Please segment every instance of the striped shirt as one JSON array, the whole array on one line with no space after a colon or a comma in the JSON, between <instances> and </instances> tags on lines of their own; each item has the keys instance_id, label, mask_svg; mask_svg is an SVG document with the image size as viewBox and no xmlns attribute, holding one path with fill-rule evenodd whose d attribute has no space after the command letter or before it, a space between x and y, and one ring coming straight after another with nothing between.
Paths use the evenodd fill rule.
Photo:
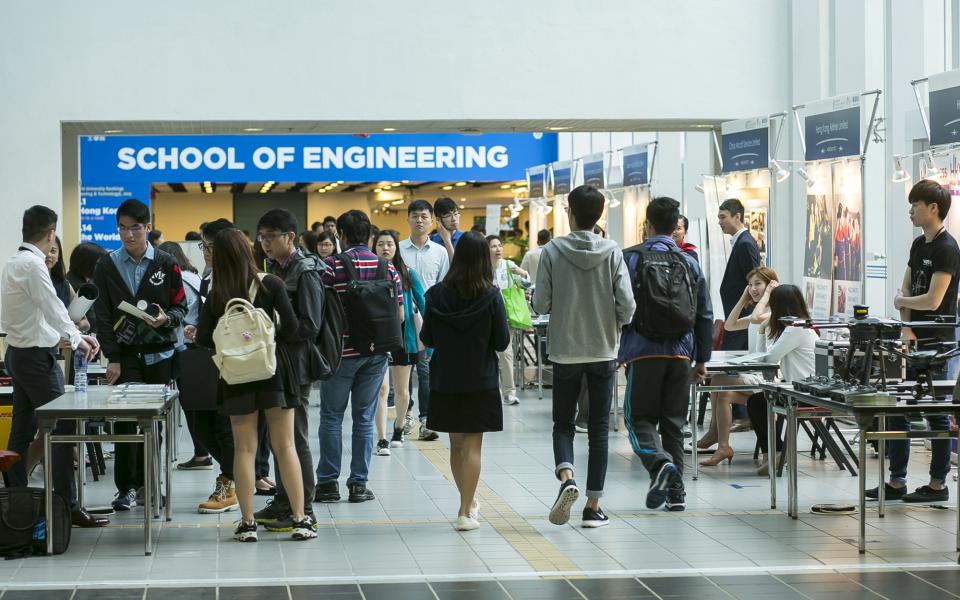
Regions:
<instances>
[{"instance_id":1,"label":"striped shirt","mask_svg":"<svg viewBox=\"0 0 960 600\"><path fill-rule=\"evenodd\" d=\"M376 280L379 261L377 255L371 252L365 244L349 247L343 254L350 255L359 280ZM344 295L349 280L342 262L338 259L336 254L325 259L326 268L322 276L323 284L333 287L339 294ZM388 277L394 281L398 306L403 307L403 296L402 283L399 274L391 262L388 266ZM361 355L350 345L349 332L345 332L343 336L343 358L353 358Z\"/></svg>"}]
</instances>

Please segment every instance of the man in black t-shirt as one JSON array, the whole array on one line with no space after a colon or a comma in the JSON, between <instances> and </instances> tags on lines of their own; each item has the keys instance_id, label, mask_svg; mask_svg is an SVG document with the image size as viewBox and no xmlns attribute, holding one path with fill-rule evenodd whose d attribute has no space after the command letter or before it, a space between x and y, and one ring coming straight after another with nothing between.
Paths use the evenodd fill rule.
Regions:
<instances>
[{"instance_id":1,"label":"man in black t-shirt","mask_svg":"<svg viewBox=\"0 0 960 600\"><path fill-rule=\"evenodd\" d=\"M894 303L904 321L932 321L938 316L956 317L957 309L957 297L960 272L960 246L943 224L951 205L950 192L934 180L921 180L911 190L909 195L911 223L924 231L912 244L908 265L901 288ZM945 502L949 495L944 483L950 472L950 439L931 441L932 446L929 484L916 489L913 493L906 493L906 480L910 449L908 440L888 440L886 444L890 465L890 482L885 485L885 497L890 500L901 499L906 502ZM903 328L902 337L904 344L929 347L941 342L952 342L956 340L955 327L948 326L941 328ZM925 416L932 431L949 431L949 421L946 415ZM905 417L889 417L887 421L887 431L909 431ZM867 491L867 497L878 497L878 488ZM945 377L945 373L933 374L934 379Z\"/></svg>"}]
</instances>

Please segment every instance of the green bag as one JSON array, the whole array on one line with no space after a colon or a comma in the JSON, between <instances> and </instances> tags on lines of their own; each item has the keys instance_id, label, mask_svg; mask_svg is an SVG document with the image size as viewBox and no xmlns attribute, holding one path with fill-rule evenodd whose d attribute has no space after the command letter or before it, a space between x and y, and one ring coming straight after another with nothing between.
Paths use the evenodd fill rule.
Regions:
<instances>
[{"instance_id":1,"label":"green bag","mask_svg":"<svg viewBox=\"0 0 960 600\"><path fill-rule=\"evenodd\" d=\"M532 320L524 290L520 288L508 266L507 267L507 274L510 281L510 287L501 290L504 302L508 324L512 328L522 330L528 330L532 328Z\"/></svg>"}]
</instances>

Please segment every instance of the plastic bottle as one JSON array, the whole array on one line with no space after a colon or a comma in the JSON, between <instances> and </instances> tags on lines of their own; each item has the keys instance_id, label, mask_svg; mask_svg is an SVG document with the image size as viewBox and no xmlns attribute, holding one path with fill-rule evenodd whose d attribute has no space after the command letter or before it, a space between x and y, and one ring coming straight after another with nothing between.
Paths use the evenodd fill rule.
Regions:
<instances>
[{"instance_id":1,"label":"plastic bottle","mask_svg":"<svg viewBox=\"0 0 960 600\"><path fill-rule=\"evenodd\" d=\"M88 375L87 370L88 366L88 362L82 352L78 350L74 352L74 388L75 392L83 393L87 393Z\"/></svg>"}]
</instances>

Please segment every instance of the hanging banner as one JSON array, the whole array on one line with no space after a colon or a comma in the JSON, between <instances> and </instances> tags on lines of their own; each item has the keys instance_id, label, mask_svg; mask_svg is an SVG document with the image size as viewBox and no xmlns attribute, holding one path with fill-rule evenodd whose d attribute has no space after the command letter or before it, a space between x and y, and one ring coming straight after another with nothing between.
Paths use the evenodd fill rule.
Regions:
<instances>
[{"instance_id":1,"label":"hanging banner","mask_svg":"<svg viewBox=\"0 0 960 600\"><path fill-rule=\"evenodd\" d=\"M808 163L805 168L813 185L807 185L806 208L806 226L803 283L805 300L813 318L826 318L830 316L833 267L834 233L832 175L830 165L826 163Z\"/></svg>"},{"instance_id":2,"label":"hanging banner","mask_svg":"<svg viewBox=\"0 0 960 600\"><path fill-rule=\"evenodd\" d=\"M832 174L835 206L833 210L834 220L834 269L833 314L853 317L853 305L863 303L862 279L864 267L862 238L863 210L861 165L859 161L851 161L847 164L832 164Z\"/></svg>"},{"instance_id":3,"label":"hanging banner","mask_svg":"<svg viewBox=\"0 0 960 600\"><path fill-rule=\"evenodd\" d=\"M649 144L642 144L626 147L622 149L623 161L622 160L623 176L623 186L642 185L646 185L649 181L649 155L648 150Z\"/></svg>"},{"instance_id":4,"label":"hanging banner","mask_svg":"<svg viewBox=\"0 0 960 600\"><path fill-rule=\"evenodd\" d=\"M805 160L812 161L860 155L861 101L861 94L849 94L828 99L807 105L804 122Z\"/></svg>"},{"instance_id":5,"label":"hanging banner","mask_svg":"<svg viewBox=\"0 0 960 600\"><path fill-rule=\"evenodd\" d=\"M765 117L752 119L729 121L721 124L722 170L728 172L745 171L759 169L767 169L769 165L769 119Z\"/></svg>"},{"instance_id":6,"label":"hanging banner","mask_svg":"<svg viewBox=\"0 0 960 600\"><path fill-rule=\"evenodd\" d=\"M551 164L552 179L553 183L552 190L552 194L557 196L569 194L572 189L573 162L569 161L560 161Z\"/></svg>"},{"instance_id":7,"label":"hanging banner","mask_svg":"<svg viewBox=\"0 0 960 600\"><path fill-rule=\"evenodd\" d=\"M526 174L528 185L528 198L546 198L545 183L546 167L542 164L541 166L531 167L526 170Z\"/></svg>"},{"instance_id":8,"label":"hanging banner","mask_svg":"<svg viewBox=\"0 0 960 600\"><path fill-rule=\"evenodd\" d=\"M116 210L124 200L134 198L149 206L151 201L151 185L147 183L120 184L80 186L80 242L94 242L109 251L119 248L121 243L117 229Z\"/></svg>"},{"instance_id":9,"label":"hanging banner","mask_svg":"<svg viewBox=\"0 0 960 600\"><path fill-rule=\"evenodd\" d=\"M586 185L591 185L600 189L604 188L605 184L604 153L597 153L583 157L582 161L583 165L583 183Z\"/></svg>"},{"instance_id":10,"label":"hanging banner","mask_svg":"<svg viewBox=\"0 0 960 600\"><path fill-rule=\"evenodd\" d=\"M938 146L952 144L960 142L960 70L955 70L930 76L928 96L930 129L930 146Z\"/></svg>"}]
</instances>

